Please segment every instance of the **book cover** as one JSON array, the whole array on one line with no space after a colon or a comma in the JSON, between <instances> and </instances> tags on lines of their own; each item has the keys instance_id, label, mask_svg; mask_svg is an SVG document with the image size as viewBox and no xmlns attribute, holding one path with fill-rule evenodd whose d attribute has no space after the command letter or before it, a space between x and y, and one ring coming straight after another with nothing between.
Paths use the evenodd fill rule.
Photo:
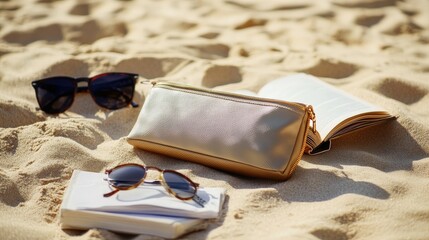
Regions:
<instances>
[{"instance_id":1,"label":"book cover","mask_svg":"<svg viewBox=\"0 0 429 240\"><path fill-rule=\"evenodd\" d=\"M103 197L103 193L111 191L108 183L104 179L106 174L75 170L72 176L62 202L60 219L62 228L75 229L102 228L120 232L154 235L167 238L174 238L189 232L203 229L207 227L207 223L206 219L213 218L217 218L223 203L224 199L225 190L220 188L203 188L198 190L198 195L206 201L205 207L202 207L192 201L183 201L175 198L169 195L162 186L143 185L135 189L127 191L120 191L115 196L107 198Z\"/></svg>"}]
</instances>

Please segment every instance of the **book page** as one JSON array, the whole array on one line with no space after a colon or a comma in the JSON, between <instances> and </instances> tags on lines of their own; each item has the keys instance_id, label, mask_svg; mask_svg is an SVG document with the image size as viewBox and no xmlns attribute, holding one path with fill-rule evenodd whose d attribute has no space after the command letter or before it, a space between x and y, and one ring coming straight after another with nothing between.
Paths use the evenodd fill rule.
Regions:
<instances>
[{"instance_id":1,"label":"book page","mask_svg":"<svg viewBox=\"0 0 429 240\"><path fill-rule=\"evenodd\" d=\"M164 216L146 214L122 213L113 213L96 211L78 210L70 210L62 209L60 221L62 229L80 229L101 228L124 233L142 234L146 234L158 236L165 238L176 238L189 232L205 229L208 225L208 220L202 219Z\"/></svg>"},{"instance_id":2,"label":"book page","mask_svg":"<svg viewBox=\"0 0 429 240\"><path fill-rule=\"evenodd\" d=\"M383 118L390 115L381 108L361 100L326 83L313 76L305 74L298 74L281 78L268 83L258 91L258 96L262 97L302 103L312 105L316 114L317 124L317 130L321 136L322 140L326 140L336 133L331 130L347 119L362 114L372 112L376 117L379 113ZM335 129L336 131L341 129Z\"/></svg>"}]
</instances>

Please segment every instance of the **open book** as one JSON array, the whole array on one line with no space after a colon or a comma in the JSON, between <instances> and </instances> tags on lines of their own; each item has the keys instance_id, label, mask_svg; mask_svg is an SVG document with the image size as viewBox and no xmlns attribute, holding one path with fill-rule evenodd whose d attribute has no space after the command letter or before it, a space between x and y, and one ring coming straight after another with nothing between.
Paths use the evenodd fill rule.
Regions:
<instances>
[{"instance_id":1,"label":"open book","mask_svg":"<svg viewBox=\"0 0 429 240\"><path fill-rule=\"evenodd\" d=\"M237 93L255 95L259 97L302 103L313 106L317 121L316 133L309 131L307 142L310 154L317 154L329 150L331 145L331 140L342 136L356 130L366 127L378 124L394 117L382 108L361 100L326 83L313 76L305 74L296 74L278 79L270 82L263 86L257 94L246 91L237 91Z\"/></svg>"},{"instance_id":2,"label":"open book","mask_svg":"<svg viewBox=\"0 0 429 240\"><path fill-rule=\"evenodd\" d=\"M65 193L61 207L61 213L60 220L63 228L74 229L103 228L120 232L153 235L168 238L175 238L189 232L206 228L208 223L205 219L217 218L224 202L225 190L220 188L200 188L197 193L199 197L206 201L204 208L192 201L183 201L169 195L162 186L150 185L142 185L136 189L125 191L121 191L112 197L104 198L103 194L112 190L104 179L106 174L75 170L72 176L68 187Z\"/></svg>"}]
</instances>

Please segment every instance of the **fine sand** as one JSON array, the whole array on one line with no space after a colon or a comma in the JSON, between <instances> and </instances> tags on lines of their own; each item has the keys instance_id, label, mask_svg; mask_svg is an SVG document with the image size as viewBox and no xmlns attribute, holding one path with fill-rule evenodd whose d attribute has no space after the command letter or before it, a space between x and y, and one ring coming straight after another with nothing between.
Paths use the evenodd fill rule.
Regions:
<instances>
[{"instance_id":1,"label":"fine sand","mask_svg":"<svg viewBox=\"0 0 429 240\"><path fill-rule=\"evenodd\" d=\"M164 0L139 1L69 0L61 1L39 0L2 0L0 7L0 239L146 239L152 237L119 234L100 229L85 231L65 231L60 228L59 210L64 190L74 169L100 172L119 163L132 162L179 170L204 186L225 187L228 197L220 218L210 224L207 230L186 235L188 239L429 239L429 0L367 0L297 1L265 0L172 1ZM256 91L267 82L281 76L302 72L309 73L354 95L379 105L398 117L395 121L360 131L334 141L331 152L316 156L304 156L292 178L284 183L242 177L184 161L135 149L123 139L133 126L140 109L127 108L115 111L101 110L87 94L79 94L70 110L56 117L39 111L31 81L49 76L66 75L78 77L89 76L108 71L136 72L144 79L163 79L223 90L246 89ZM149 89L148 84L138 83L134 100L141 106Z\"/></svg>"}]
</instances>

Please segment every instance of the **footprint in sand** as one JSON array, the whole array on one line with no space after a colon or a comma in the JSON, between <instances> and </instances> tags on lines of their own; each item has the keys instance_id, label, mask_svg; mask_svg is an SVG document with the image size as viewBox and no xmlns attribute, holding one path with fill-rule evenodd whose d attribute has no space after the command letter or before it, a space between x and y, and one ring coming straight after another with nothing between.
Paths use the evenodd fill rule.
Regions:
<instances>
[{"instance_id":1,"label":"footprint in sand","mask_svg":"<svg viewBox=\"0 0 429 240\"><path fill-rule=\"evenodd\" d=\"M310 233L319 239L324 240L332 239L341 240L345 240L350 239L354 236L349 236L345 231L338 229L333 229L325 227L321 228L320 228L313 231Z\"/></svg>"},{"instance_id":2,"label":"footprint in sand","mask_svg":"<svg viewBox=\"0 0 429 240\"><path fill-rule=\"evenodd\" d=\"M82 22L78 22L71 24L64 24L64 30L67 34L65 38L68 40L84 44L90 44L101 38L105 37L118 36L125 36L128 31L126 25L121 21L110 23L112 22L102 22L99 20L90 19L86 19L86 20Z\"/></svg>"},{"instance_id":3,"label":"footprint in sand","mask_svg":"<svg viewBox=\"0 0 429 240\"><path fill-rule=\"evenodd\" d=\"M89 15L91 11L90 4L86 3L79 3L74 5L73 5L71 9L69 10L69 14L74 15L84 16Z\"/></svg>"},{"instance_id":4,"label":"footprint in sand","mask_svg":"<svg viewBox=\"0 0 429 240\"><path fill-rule=\"evenodd\" d=\"M194 45L191 45L185 46L186 48L185 52L192 55L193 56L198 57L203 59L214 60L219 59L226 58L229 56L230 48L229 46L222 44L199 44Z\"/></svg>"},{"instance_id":5,"label":"footprint in sand","mask_svg":"<svg viewBox=\"0 0 429 240\"><path fill-rule=\"evenodd\" d=\"M2 171L0 169L0 181L1 185L0 192L0 202L6 204L6 205L15 207L16 206L20 203L26 201L20 193L17 187L15 182Z\"/></svg>"},{"instance_id":6,"label":"footprint in sand","mask_svg":"<svg viewBox=\"0 0 429 240\"><path fill-rule=\"evenodd\" d=\"M384 14L377 13L375 14L363 14L359 16L355 19L355 23L358 25L366 27L371 27L379 23L385 16Z\"/></svg>"},{"instance_id":7,"label":"footprint in sand","mask_svg":"<svg viewBox=\"0 0 429 240\"><path fill-rule=\"evenodd\" d=\"M56 42L64 40L64 37L61 25L56 23L50 23L45 25L34 26L30 28L13 30L3 35L2 39L10 43L14 43L24 45L37 41L42 40L49 42Z\"/></svg>"},{"instance_id":8,"label":"footprint in sand","mask_svg":"<svg viewBox=\"0 0 429 240\"><path fill-rule=\"evenodd\" d=\"M391 6L395 6L398 1L399 0L332 0L333 4L344 7L355 8L379 8Z\"/></svg>"},{"instance_id":9,"label":"footprint in sand","mask_svg":"<svg viewBox=\"0 0 429 240\"><path fill-rule=\"evenodd\" d=\"M202 34L201 34L198 36L204 38L209 39L213 39L217 38L220 34L219 32L207 32Z\"/></svg>"},{"instance_id":10,"label":"footprint in sand","mask_svg":"<svg viewBox=\"0 0 429 240\"><path fill-rule=\"evenodd\" d=\"M249 19L248 19L242 23L236 26L235 29L238 30L254 27L264 26L268 21L264 19L261 19L251 18Z\"/></svg>"},{"instance_id":11,"label":"footprint in sand","mask_svg":"<svg viewBox=\"0 0 429 240\"><path fill-rule=\"evenodd\" d=\"M4 67L0 70L4 76L3 81L17 81L17 79L28 79L28 86L31 86L29 81L51 76L87 76L89 72L88 68L88 64L80 60L74 59L69 55L64 54L60 51L43 49L33 49L35 50L7 54L0 59L0 65Z\"/></svg>"},{"instance_id":12,"label":"footprint in sand","mask_svg":"<svg viewBox=\"0 0 429 240\"><path fill-rule=\"evenodd\" d=\"M333 59L321 59L316 65L310 68L303 70L305 72L318 77L322 77L333 78L337 79L346 78L352 75L358 70L357 66L352 64L340 61Z\"/></svg>"},{"instance_id":13,"label":"footprint in sand","mask_svg":"<svg viewBox=\"0 0 429 240\"><path fill-rule=\"evenodd\" d=\"M79 77L88 76L89 74L89 69L88 64L87 64L81 60L73 59L68 59L56 63L47 68L45 72L44 71L44 76L70 76Z\"/></svg>"},{"instance_id":14,"label":"footprint in sand","mask_svg":"<svg viewBox=\"0 0 429 240\"><path fill-rule=\"evenodd\" d=\"M163 77L176 71L192 61L186 59L180 58L171 58L143 57L141 58L132 58L123 60L118 63L114 70L117 71L138 73L141 76L148 79Z\"/></svg>"},{"instance_id":15,"label":"footprint in sand","mask_svg":"<svg viewBox=\"0 0 429 240\"><path fill-rule=\"evenodd\" d=\"M25 27L12 30L4 34L2 38L7 42L25 45L38 41L57 42L67 40L84 44L89 44L101 38L111 36L122 36L126 35L128 31L126 25L122 22L117 22L113 23L107 22L103 22L102 21L86 18L84 19L79 19L75 20L71 23L68 22L59 24L54 22L46 23L38 23L30 27Z\"/></svg>"},{"instance_id":16,"label":"footprint in sand","mask_svg":"<svg viewBox=\"0 0 429 240\"><path fill-rule=\"evenodd\" d=\"M217 86L229 84L233 83L237 83L242 81L242 75L239 68L235 66L230 66L226 65L222 66L220 65L216 65L208 68L205 72L202 81L202 85L206 87L212 88Z\"/></svg>"},{"instance_id":17,"label":"footprint in sand","mask_svg":"<svg viewBox=\"0 0 429 240\"><path fill-rule=\"evenodd\" d=\"M428 94L428 90L426 90L416 85L409 84L409 81L404 81L399 79L393 78L386 78L382 80L371 89L387 97L401 102L405 104L410 105L419 101L427 94Z\"/></svg>"},{"instance_id":18,"label":"footprint in sand","mask_svg":"<svg viewBox=\"0 0 429 240\"><path fill-rule=\"evenodd\" d=\"M227 1L228 4L234 5L242 8L263 11L273 11L290 10L294 10L306 8L310 7L312 2L307 0L291 1L273 1L269 3L271 4L267 4L263 1L255 0L237 0L233 1Z\"/></svg>"}]
</instances>

